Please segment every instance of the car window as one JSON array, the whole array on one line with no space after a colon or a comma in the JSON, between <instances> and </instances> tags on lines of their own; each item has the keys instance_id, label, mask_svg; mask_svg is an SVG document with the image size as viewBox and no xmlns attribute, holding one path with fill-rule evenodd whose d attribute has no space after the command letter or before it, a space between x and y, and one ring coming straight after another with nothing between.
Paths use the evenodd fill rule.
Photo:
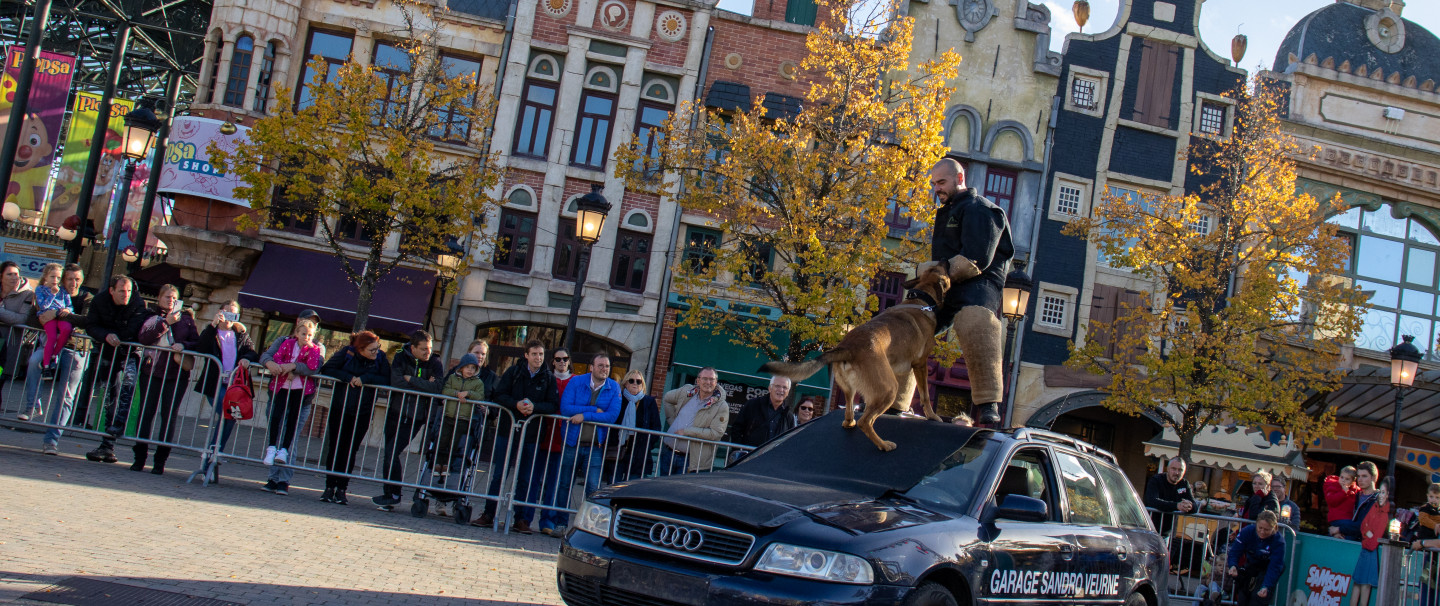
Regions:
<instances>
[{"instance_id":1,"label":"car window","mask_svg":"<svg viewBox=\"0 0 1440 606\"><path fill-rule=\"evenodd\" d=\"M1151 529L1150 521L1130 482L1122 473L1113 467L1100 462L1095 462L1094 467L1107 490L1109 494L1115 517L1122 526L1143 529Z\"/></svg>"},{"instance_id":2,"label":"car window","mask_svg":"<svg viewBox=\"0 0 1440 606\"><path fill-rule=\"evenodd\" d=\"M964 446L939 464L921 480L902 494L919 502L963 511L973 504L974 494L984 488L977 488L980 479L986 477L986 473L995 458L996 444L988 439L972 439Z\"/></svg>"},{"instance_id":3,"label":"car window","mask_svg":"<svg viewBox=\"0 0 1440 606\"><path fill-rule=\"evenodd\" d=\"M1086 463L1070 453L1058 452L1056 456L1068 504L1068 518L1071 523L1086 525L1113 525L1109 510L1108 501L1092 468L1088 468Z\"/></svg>"},{"instance_id":4,"label":"car window","mask_svg":"<svg viewBox=\"0 0 1440 606\"><path fill-rule=\"evenodd\" d=\"M1053 492L1050 488L1051 466L1045 450L1033 448L1019 451L1011 459L1001 474L1000 479L992 500L998 507L1007 495L1015 494L1045 501L1050 521L1058 520L1058 510Z\"/></svg>"}]
</instances>

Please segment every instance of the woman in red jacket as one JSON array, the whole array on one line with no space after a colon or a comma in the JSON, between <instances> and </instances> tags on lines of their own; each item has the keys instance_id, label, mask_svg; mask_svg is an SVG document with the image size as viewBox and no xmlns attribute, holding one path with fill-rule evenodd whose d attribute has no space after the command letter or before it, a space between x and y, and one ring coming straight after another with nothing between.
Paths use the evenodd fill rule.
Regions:
<instances>
[{"instance_id":1,"label":"woman in red jacket","mask_svg":"<svg viewBox=\"0 0 1440 606\"><path fill-rule=\"evenodd\" d=\"M1325 500L1328 507L1327 512L1327 523L1333 524L1336 520L1349 520L1353 517L1360 489L1355 481L1357 470L1349 465L1340 470L1339 476L1329 476L1324 480L1323 489Z\"/></svg>"}]
</instances>

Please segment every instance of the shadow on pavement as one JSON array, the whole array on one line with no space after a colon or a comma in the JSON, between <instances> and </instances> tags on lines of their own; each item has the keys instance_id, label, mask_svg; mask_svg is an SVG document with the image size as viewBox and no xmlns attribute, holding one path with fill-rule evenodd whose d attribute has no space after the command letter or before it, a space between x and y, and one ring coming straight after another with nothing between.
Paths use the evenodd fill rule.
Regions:
<instances>
[{"instance_id":1,"label":"shadow on pavement","mask_svg":"<svg viewBox=\"0 0 1440 606\"><path fill-rule=\"evenodd\" d=\"M356 481L351 487L360 489L359 493L352 492L348 507L318 501L320 490L293 485L289 496L279 496L260 491L267 470L249 465L234 465L233 474L227 465L222 483L203 486L198 482L186 483L186 478L198 463L198 457L179 450L171 457L165 475L131 472L127 462L129 451L122 443L120 463L106 464L87 461L82 455L94 442L64 437L60 456L42 455L34 449L15 445L14 433L0 438L0 456L9 462L0 472L0 479L6 476L66 485L82 483L96 488L125 491L213 504L241 507L272 513L328 517L373 528L430 536L461 544L508 549L514 555L552 564L559 547L558 540L542 535L503 534L434 516L416 518L411 515L409 498L392 512L379 512L368 497L381 491L379 484ZM323 483L323 475L303 471L295 475L291 483ZM475 516L483 509L484 500L474 500Z\"/></svg>"},{"instance_id":2,"label":"shadow on pavement","mask_svg":"<svg viewBox=\"0 0 1440 606\"><path fill-rule=\"evenodd\" d=\"M428 605L464 604L486 606L536 603L488 600L437 595L422 595L393 592L237 582L211 581L157 577L115 577L83 575L37 575L0 570L0 589L0 600L13 600L13 604L135 604L160 603L176 606L209 606L287 603L292 604L345 604L358 606L422 602ZM16 588L23 588L24 594L16 595Z\"/></svg>"}]
</instances>

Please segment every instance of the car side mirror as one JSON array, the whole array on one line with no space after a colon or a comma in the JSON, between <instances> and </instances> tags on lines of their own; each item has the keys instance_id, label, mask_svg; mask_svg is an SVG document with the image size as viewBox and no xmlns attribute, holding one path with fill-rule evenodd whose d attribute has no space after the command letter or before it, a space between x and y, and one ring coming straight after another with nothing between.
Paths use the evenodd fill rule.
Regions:
<instances>
[{"instance_id":1,"label":"car side mirror","mask_svg":"<svg viewBox=\"0 0 1440 606\"><path fill-rule=\"evenodd\" d=\"M1048 520L1048 507L1045 501L1031 497L1021 495L1011 494L1004 497L996 512L995 518L1029 522L1043 522Z\"/></svg>"}]
</instances>

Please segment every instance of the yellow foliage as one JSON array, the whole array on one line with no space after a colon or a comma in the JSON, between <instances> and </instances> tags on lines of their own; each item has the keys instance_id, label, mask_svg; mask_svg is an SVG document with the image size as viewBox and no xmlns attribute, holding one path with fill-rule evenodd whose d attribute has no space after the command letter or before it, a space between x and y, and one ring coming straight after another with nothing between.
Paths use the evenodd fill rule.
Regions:
<instances>
[{"instance_id":1,"label":"yellow foliage","mask_svg":"<svg viewBox=\"0 0 1440 606\"><path fill-rule=\"evenodd\" d=\"M707 328L739 344L761 348L769 357L795 360L837 342L849 328L866 320L875 308L867 289L878 272L920 260L920 246L927 238L890 239L885 217L893 200L913 219L929 222L934 212L927 185L928 170L946 151L941 131L948 81L956 77L960 57L952 52L912 69L909 64L913 19L897 15L895 3L863 4L855 0L820 0L821 14L833 14L807 36L808 55L800 68L813 75L799 114L792 118L768 116L758 101L749 111L723 115L696 104L681 106L663 127L659 157L643 157L633 143L621 149L616 174L634 182L667 170L672 177L658 185L666 199L679 203L687 212L710 216L725 236L709 264L686 263L682 254L675 269L676 285L692 304L681 325ZM774 323L745 319L707 302L738 299L773 307L782 314ZM771 340L777 333L789 336L787 345L778 349Z\"/></svg>"},{"instance_id":2,"label":"yellow foliage","mask_svg":"<svg viewBox=\"0 0 1440 606\"><path fill-rule=\"evenodd\" d=\"M337 257L356 257L349 232L338 233L338 219L354 224L367 237L362 266L342 265L360 294L355 330L363 329L374 285L401 261L438 268L437 259L447 242L480 244L479 218L495 203L488 191L500 182L501 173L482 138L494 110L492 93L472 76L451 77L441 64L435 39L437 23L434 7L401 3L405 22L396 33L409 65L385 67L348 62L328 75L331 68L317 56L309 65L313 78L304 89L310 104L296 108L292 91L277 85L277 111L253 124L247 141L230 154L212 146L210 156L220 170L235 172L245 184L235 192L272 225L289 216L317 221L323 239ZM399 232L399 250L385 249L386 239Z\"/></svg>"},{"instance_id":3,"label":"yellow foliage","mask_svg":"<svg viewBox=\"0 0 1440 606\"><path fill-rule=\"evenodd\" d=\"M1146 411L1166 421L1181 438L1183 457L1201 429L1226 420L1244 425L1277 424L1302 439L1332 431L1333 410L1313 417L1302 408L1309 396L1336 388L1344 373L1337 368L1339 352L1360 330L1366 297L1341 276L1350 250L1324 220L1343 209L1339 199L1319 200L1295 190L1295 159L1302 151L1294 139L1281 132L1281 96L1271 83L1257 79L1245 90L1231 93L1238 108L1233 136L1220 141L1193 137L1189 163L1195 179L1204 184L1195 195L1145 197L1143 205L1121 196L1106 196L1089 218L1070 223L1066 233L1086 236L1115 267L1129 270L1155 284L1150 307L1117 311L1115 322L1092 323L1084 347L1072 347L1068 365L1110 376L1105 407L1133 416ZM1122 355L1105 358L1107 340ZM1195 228L1208 220L1209 231Z\"/></svg>"}]
</instances>

